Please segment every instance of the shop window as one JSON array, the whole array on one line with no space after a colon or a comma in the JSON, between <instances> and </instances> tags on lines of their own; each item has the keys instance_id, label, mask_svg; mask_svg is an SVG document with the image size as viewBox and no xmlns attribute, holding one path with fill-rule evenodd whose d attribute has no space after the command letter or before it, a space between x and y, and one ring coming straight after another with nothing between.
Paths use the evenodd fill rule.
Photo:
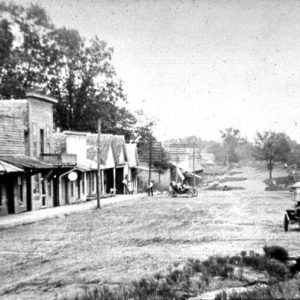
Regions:
<instances>
[{"instance_id":1,"label":"shop window","mask_svg":"<svg viewBox=\"0 0 300 300\"><path fill-rule=\"evenodd\" d=\"M52 197L52 181L47 181L48 191L48 196L51 197Z\"/></svg>"},{"instance_id":2,"label":"shop window","mask_svg":"<svg viewBox=\"0 0 300 300\"><path fill-rule=\"evenodd\" d=\"M18 196L21 202L23 202L23 191L22 178L20 177L17 178L18 190Z\"/></svg>"},{"instance_id":3,"label":"shop window","mask_svg":"<svg viewBox=\"0 0 300 300\"><path fill-rule=\"evenodd\" d=\"M44 152L44 142L45 144L44 135L44 130L42 129L40 129L40 153L43 154Z\"/></svg>"},{"instance_id":4,"label":"shop window","mask_svg":"<svg viewBox=\"0 0 300 300\"><path fill-rule=\"evenodd\" d=\"M33 178L32 182L33 188L33 194L39 194L40 190L39 177L39 175L34 175Z\"/></svg>"}]
</instances>

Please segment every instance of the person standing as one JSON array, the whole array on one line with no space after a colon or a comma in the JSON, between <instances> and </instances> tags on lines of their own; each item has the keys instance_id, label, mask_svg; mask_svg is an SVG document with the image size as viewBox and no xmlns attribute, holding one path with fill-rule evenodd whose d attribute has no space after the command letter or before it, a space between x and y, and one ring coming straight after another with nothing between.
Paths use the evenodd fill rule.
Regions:
<instances>
[{"instance_id":1,"label":"person standing","mask_svg":"<svg viewBox=\"0 0 300 300\"><path fill-rule=\"evenodd\" d=\"M133 186L132 181L128 180L127 185L128 190L129 194L133 194Z\"/></svg>"},{"instance_id":2,"label":"person standing","mask_svg":"<svg viewBox=\"0 0 300 300\"><path fill-rule=\"evenodd\" d=\"M122 182L125 188L125 194L128 194L129 193L128 188L128 179L127 181L128 176L126 175L123 180Z\"/></svg>"},{"instance_id":3,"label":"person standing","mask_svg":"<svg viewBox=\"0 0 300 300\"><path fill-rule=\"evenodd\" d=\"M154 182L155 181L151 180L148 187L148 194L149 196L153 196L153 188Z\"/></svg>"}]
</instances>

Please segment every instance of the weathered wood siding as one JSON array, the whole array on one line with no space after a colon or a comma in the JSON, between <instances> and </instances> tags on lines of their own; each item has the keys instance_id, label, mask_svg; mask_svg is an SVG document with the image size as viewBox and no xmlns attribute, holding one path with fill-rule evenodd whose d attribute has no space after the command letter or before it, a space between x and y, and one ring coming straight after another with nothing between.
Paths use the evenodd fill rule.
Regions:
<instances>
[{"instance_id":1,"label":"weathered wood siding","mask_svg":"<svg viewBox=\"0 0 300 300\"><path fill-rule=\"evenodd\" d=\"M53 121L53 104L35 99L29 99L29 120L30 134L29 138L30 148L29 154L33 157L39 158L41 153L40 150L41 141L40 130L43 129L44 131L44 153L51 153L52 149ZM34 150L34 146L35 142L37 146L36 153Z\"/></svg>"},{"instance_id":2,"label":"weathered wood siding","mask_svg":"<svg viewBox=\"0 0 300 300\"><path fill-rule=\"evenodd\" d=\"M7 154L11 155L18 154L25 155L25 143L24 136L25 132L28 128L28 124L27 119L28 115L27 100L2 100L0 107L0 154Z\"/></svg>"}]
</instances>

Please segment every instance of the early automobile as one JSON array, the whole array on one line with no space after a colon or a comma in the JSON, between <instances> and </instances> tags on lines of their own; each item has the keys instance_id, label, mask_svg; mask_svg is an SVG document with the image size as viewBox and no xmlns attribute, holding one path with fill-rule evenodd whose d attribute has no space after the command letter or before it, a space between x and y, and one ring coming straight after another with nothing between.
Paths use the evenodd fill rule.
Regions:
<instances>
[{"instance_id":1,"label":"early automobile","mask_svg":"<svg viewBox=\"0 0 300 300\"><path fill-rule=\"evenodd\" d=\"M186 195L189 197L197 197L198 195L198 191L196 188L189 186L185 184L177 183L174 181L173 180L170 184L170 187L168 192L167 193L168 196L171 197L177 197L177 195Z\"/></svg>"},{"instance_id":2,"label":"early automobile","mask_svg":"<svg viewBox=\"0 0 300 300\"><path fill-rule=\"evenodd\" d=\"M284 217L284 229L287 233L289 226L289 224L299 224L300 227L300 182L296 182L291 188L292 195L294 203L294 205L293 209L290 209L286 210Z\"/></svg>"}]
</instances>

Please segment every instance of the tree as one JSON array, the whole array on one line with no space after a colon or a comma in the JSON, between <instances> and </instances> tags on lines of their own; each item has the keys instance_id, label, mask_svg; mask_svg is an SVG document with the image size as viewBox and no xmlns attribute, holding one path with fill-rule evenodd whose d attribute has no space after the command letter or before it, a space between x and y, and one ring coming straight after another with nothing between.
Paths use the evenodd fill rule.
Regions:
<instances>
[{"instance_id":1,"label":"tree","mask_svg":"<svg viewBox=\"0 0 300 300\"><path fill-rule=\"evenodd\" d=\"M169 157L167 152L165 149L161 149L161 153L160 158L161 159L153 161L152 163L159 175L159 184L161 180L161 174L162 174L166 171L172 166L169 161Z\"/></svg>"},{"instance_id":2,"label":"tree","mask_svg":"<svg viewBox=\"0 0 300 300\"><path fill-rule=\"evenodd\" d=\"M152 144L157 141L156 137L154 135L153 130L156 124L156 121L146 116L143 110L138 110L140 111L136 111L136 119L138 120L138 124L136 125L132 135L133 137L132 141L137 143L138 147L148 146L151 141Z\"/></svg>"},{"instance_id":3,"label":"tree","mask_svg":"<svg viewBox=\"0 0 300 300\"><path fill-rule=\"evenodd\" d=\"M0 53L0 98L10 98L14 97L19 98L24 97L26 91L32 89L41 90L45 84L52 66L55 62L51 51L56 47L50 41L50 34L52 29L52 25L43 9L36 5L32 5L25 9L21 6L0 2L0 36L1 40Z\"/></svg>"},{"instance_id":4,"label":"tree","mask_svg":"<svg viewBox=\"0 0 300 300\"><path fill-rule=\"evenodd\" d=\"M24 97L27 90L33 90L51 95L59 100L55 112L55 125L63 130L97 131L98 118L102 118L102 131L117 134L124 134L128 142L132 137L132 132L137 121L136 117L122 105L127 102L122 83L117 77L112 62L113 49L107 46L106 42L102 41L97 37L86 41L76 30L63 28L56 28L51 22L44 9L35 4L26 8L12 4L7 4L0 2L0 9L2 13L0 17L0 98Z\"/></svg>"},{"instance_id":5,"label":"tree","mask_svg":"<svg viewBox=\"0 0 300 300\"><path fill-rule=\"evenodd\" d=\"M272 173L275 163L286 163L291 152L291 148L289 142L289 138L286 134L282 133L276 133L272 131L268 131L261 133L257 132L255 140L255 150L254 155L256 159L262 161L266 162L269 173L269 178L272 179Z\"/></svg>"},{"instance_id":6,"label":"tree","mask_svg":"<svg viewBox=\"0 0 300 300\"><path fill-rule=\"evenodd\" d=\"M236 151L237 147L241 144L245 142L245 139L241 137L240 131L237 129L231 128L227 128L223 131L220 131L222 140L222 147L225 151L227 164L229 164L234 162L238 162L240 158Z\"/></svg>"}]
</instances>

